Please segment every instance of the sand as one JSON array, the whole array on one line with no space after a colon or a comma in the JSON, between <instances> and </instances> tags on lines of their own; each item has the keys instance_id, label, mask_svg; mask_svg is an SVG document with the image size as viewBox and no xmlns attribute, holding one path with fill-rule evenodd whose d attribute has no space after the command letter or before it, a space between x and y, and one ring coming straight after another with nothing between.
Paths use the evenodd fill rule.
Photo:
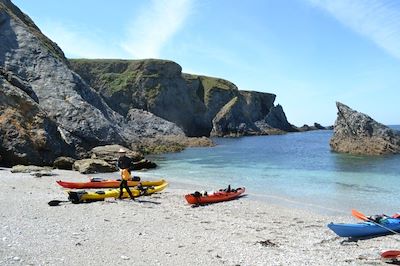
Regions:
<instances>
[{"instance_id":1,"label":"sand","mask_svg":"<svg viewBox=\"0 0 400 266\"><path fill-rule=\"evenodd\" d=\"M47 202L54 199L67 200L66 193L54 181L59 179L81 181L88 178L76 172L56 170L52 171L58 176L33 177L29 174L13 174L7 169L1 169L0 177L0 265L350 265L384 265L379 255L382 250L400 248L400 235L392 235L350 242L338 237L325 226L330 222L358 222L350 215L324 215L296 208L291 208L253 200L249 197L243 197L238 200L194 208L185 203L183 195L195 191L196 187L190 188L172 184L162 193L142 198L142 202L120 201L112 199L88 204L75 204L64 202L55 207L48 206Z\"/></svg>"}]
</instances>

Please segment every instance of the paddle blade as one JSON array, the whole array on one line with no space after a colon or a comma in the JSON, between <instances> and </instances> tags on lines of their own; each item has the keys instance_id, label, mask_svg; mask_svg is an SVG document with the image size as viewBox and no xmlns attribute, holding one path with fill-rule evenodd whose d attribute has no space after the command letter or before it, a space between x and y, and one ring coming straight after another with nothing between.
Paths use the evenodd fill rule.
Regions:
<instances>
[{"instance_id":1,"label":"paddle blade","mask_svg":"<svg viewBox=\"0 0 400 266\"><path fill-rule=\"evenodd\" d=\"M63 202L67 202L69 201L61 200L52 200L48 202L48 205L51 206L60 206L58 205Z\"/></svg>"},{"instance_id":2,"label":"paddle blade","mask_svg":"<svg viewBox=\"0 0 400 266\"><path fill-rule=\"evenodd\" d=\"M352 209L352 214L355 218L365 221L369 221L370 219L362 213L354 209Z\"/></svg>"},{"instance_id":3,"label":"paddle blade","mask_svg":"<svg viewBox=\"0 0 400 266\"><path fill-rule=\"evenodd\" d=\"M53 201L49 201L48 204L50 206L57 206L62 202L59 200L51 200Z\"/></svg>"}]
</instances>

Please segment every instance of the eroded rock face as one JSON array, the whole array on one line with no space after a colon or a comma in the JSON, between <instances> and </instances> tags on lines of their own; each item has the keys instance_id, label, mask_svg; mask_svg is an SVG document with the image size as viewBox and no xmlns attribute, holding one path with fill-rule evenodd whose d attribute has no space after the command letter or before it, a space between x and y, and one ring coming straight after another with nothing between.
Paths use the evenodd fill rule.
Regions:
<instances>
[{"instance_id":1,"label":"eroded rock face","mask_svg":"<svg viewBox=\"0 0 400 266\"><path fill-rule=\"evenodd\" d=\"M277 106L271 108L270 111L265 118L265 122L273 128L279 129L288 132L293 132L297 131L294 126L289 123L283 110L282 106L278 104Z\"/></svg>"},{"instance_id":2,"label":"eroded rock face","mask_svg":"<svg viewBox=\"0 0 400 266\"><path fill-rule=\"evenodd\" d=\"M256 132L258 129L251 120L248 114L243 111L242 105L239 98L235 97L223 107L213 120L213 128L211 134L213 136L224 136L228 133L232 136L239 136L252 134L249 132Z\"/></svg>"},{"instance_id":3,"label":"eroded rock face","mask_svg":"<svg viewBox=\"0 0 400 266\"><path fill-rule=\"evenodd\" d=\"M129 114L130 109L143 109L176 124L189 136L209 136L244 135L263 134L264 131L254 126L254 122L264 119L274 106L275 94L247 91L241 91L232 83L226 80L217 78L181 73L181 67L173 61L150 59L152 60L71 60L71 67L102 95L106 102L117 112L123 115ZM286 124L279 125L279 121L275 124L282 128L287 128Z\"/></svg>"},{"instance_id":4,"label":"eroded rock face","mask_svg":"<svg viewBox=\"0 0 400 266\"><path fill-rule=\"evenodd\" d=\"M49 118L36 101L29 96L26 92L14 86L7 81L4 76L0 75L0 153L2 157L2 165L10 166L18 164L50 165L55 158L63 154L74 154L73 148L66 143L60 134L58 126L55 121Z\"/></svg>"},{"instance_id":5,"label":"eroded rock face","mask_svg":"<svg viewBox=\"0 0 400 266\"><path fill-rule=\"evenodd\" d=\"M60 156L67 156L78 158L86 155L88 150L98 145L117 144L129 146L142 136L153 136L155 131L160 134L182 132L177 126L158 117L128 110L129 116L125 117L111 109L99 94L94 90L74 72L70 68L70 64L59 47L44 35L40 31L29 17L24 14L8 0L0 0L0 102L1 117L0 124L1 141L0 146L0 155L2 159L2 165L29 164L47 164L51 165L54 159ZM168 77L179 71L166 69L163 73ZM148 67L149 74L157 71Z\"/></svg>"},{"instance_id":6,"label":"eroded rock face","mask_svg":"<svg viewBox=\"0 0 400 266\"><path fill-rule=\"evenodd\" d=\"M400 132L393 130L386 126L377 122L367 115L356 111L341 103L337 102L338 116L334 126L334 133L330 141L330 145L333 151L355 154L372 155L392 154L400 152Z\"/></svg>"},{"instance_id":7,"label":"eroded rock face","mask_svg":"<svg viewBox=\"0 0 400 266\"><path fill-rule=\"evenodd\" d=\"M99 92L110 107L115 111L124 116L128 115L130 109L141 109L174 123L184 130L187 136L195 136L207 126L203 118L197 115L195 111L204 109L204 104L196 95L196 88L187 86L187 82L182 76L181 67L173 61L152 59L145 60L71 60L71 67L89 84Z\"/></svg>"},{"instance_id":8,"label":"eroded rock face","mask_svg":"<svg viewBox=\"0 0 400 266\"><path fill-rule=\"evenodd\" d=\"M182 143L204 143L203 138L192 141L185 136L208 136L214 127L216 134L223 136L238 132L243 135L264 132L255 126L254 122L265 118L273 106L275 94L241 91L231 82L221 79L182 73L182 68L174 62L165 60L76 60L70 63L57 45L40 32L32 20L8 0L0 0L0 127L0 149L1 163L6 165L25 164L52 164L55 158L62 156L81 158L88 155L88 151L94 147L102 145L117 144L132 148L137 147L146 150L142 143L150 143L153 150L178 150L183 148ZM155 139L162 139L162 144L158 143Z\"/></svg>"},{"instance_id":9,"label":"eroded rock face","mask_svg":"<svg viewBox=\"0 0 400 266\"><path fill-rule=\"evenodd\" d=\"M138 109L130 109L127 114L125 118L125 122L133 133L138 136L145 137L153 137L173 135L176 136L186 136L182 129L175 124L159 117L147 111L142 110Z\"/></svg>"},{"instance_id":10,"label":"eroded rock face","mask_svg":"<svg viewBox=\"0 0 400 266\"><path fill-rule=\"evenodd\" d=\"M28 88L30 93L36 97L42 109L57 122L59 129L67 143L73 146L87 148L94 144L115 142L119 143L123 142L118 124L122 119L106 105L99 95L93 90L77 75L69 69L68 63L58 46L41 33L31 20L8 1L2 0L0 4L0 28L2 44L0 48L0 66L4 69L4 73L14 73L14 80L22 80L29 86L19 86L26 92Z\"/></svg>"}]
</instances>

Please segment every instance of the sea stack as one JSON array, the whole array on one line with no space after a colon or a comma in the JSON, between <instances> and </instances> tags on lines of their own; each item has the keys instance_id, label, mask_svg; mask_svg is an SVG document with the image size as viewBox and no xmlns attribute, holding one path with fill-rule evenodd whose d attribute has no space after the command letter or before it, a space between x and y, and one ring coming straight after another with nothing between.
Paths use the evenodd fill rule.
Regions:
<instances>
[{"instance_id":1,"label":"sea stack","mask_svg":"<svg viewBox=\"0 0 400 266\"><path fill-rule=\"evenodd\" d=\"M366 155L379 155L400 153L400 132L392 129L382 124L377 122L367 115L356 111L337 101L338 116L334 126L334 133L330 141L330 145L333 151L353 154Z\"/></svg>"}]
</instances>

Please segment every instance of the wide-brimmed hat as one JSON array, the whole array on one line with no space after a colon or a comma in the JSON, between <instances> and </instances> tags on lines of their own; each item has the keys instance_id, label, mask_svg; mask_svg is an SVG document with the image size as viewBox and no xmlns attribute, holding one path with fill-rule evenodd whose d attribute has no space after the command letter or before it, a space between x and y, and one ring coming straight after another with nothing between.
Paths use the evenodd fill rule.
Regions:
<instances>
[{"instance_id":1,"label":"wide-brimmed hat","mask_svg":"<svg viewBox=\"0 0 400 266\"><path fill-rule=\"evenodd\" d=\"M126 150L122 148L120 148L118 152L119 153L126 153Z\"/></svg>"}]
</instances>

